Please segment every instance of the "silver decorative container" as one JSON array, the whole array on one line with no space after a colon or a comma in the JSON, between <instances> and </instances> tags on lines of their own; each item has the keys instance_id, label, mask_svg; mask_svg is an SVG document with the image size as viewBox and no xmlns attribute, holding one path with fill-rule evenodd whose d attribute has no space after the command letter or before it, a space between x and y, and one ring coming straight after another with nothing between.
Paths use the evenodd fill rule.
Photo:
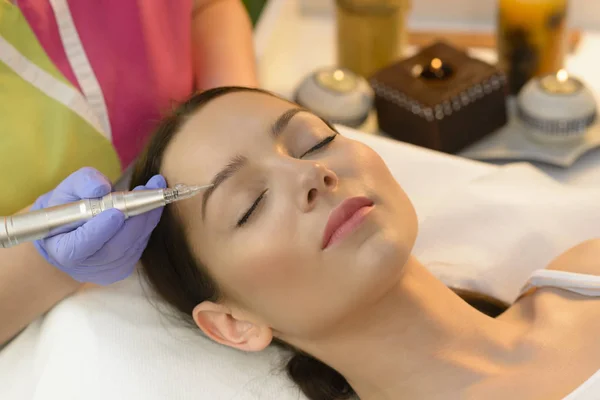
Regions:
<instances>
[{"instance_id":1,"label":"silver decorative container","mask_svg":"<svg viewBox=\"0 0 600 400\"><path fill-rule=\"evenodd\" d=\"M593 93L579 80L569 76L566 71L562 70L555 74L547 75L543 77L530 80L520 92L517 98L517 115L528 128L526 131L528 136L533 140L548 144L567 144L581 140L585 135L589 126L593 124L597 117L597 104Z\"/></svg>"}]
</instances>

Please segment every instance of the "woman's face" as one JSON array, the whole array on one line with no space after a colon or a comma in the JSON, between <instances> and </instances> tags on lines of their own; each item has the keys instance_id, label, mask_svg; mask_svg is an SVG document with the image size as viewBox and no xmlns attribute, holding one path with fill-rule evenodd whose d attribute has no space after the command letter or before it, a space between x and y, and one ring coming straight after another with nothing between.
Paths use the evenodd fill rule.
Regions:
<instances>
[{"instance_id":1,"label":"woman's face","mask_svg":"<svg viewBox=\"0 0 600 400\"><path fill-rule=\"evenodd\" d=\"M410 202L379 156L369 147L335 133L322 120L290 103L266 94L251 92L236 92L216 98L189 118L166 151L162 171L170 185L216 183L213 189L192 199L177 204L177 211L184 224L188 240L200 263L206 267L224 293L224 301L240 316L255 323L264 324L285 337L314 337L350 316L359 308L378 299L394 286L414 244L417 228L416 215Z\"/></svg>"}]
</instances>

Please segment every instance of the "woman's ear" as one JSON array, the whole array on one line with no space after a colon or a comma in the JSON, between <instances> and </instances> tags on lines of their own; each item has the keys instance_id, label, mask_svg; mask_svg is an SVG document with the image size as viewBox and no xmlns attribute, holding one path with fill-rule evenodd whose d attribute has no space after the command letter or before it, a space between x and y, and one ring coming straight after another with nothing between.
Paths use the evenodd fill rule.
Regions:
<instances>
[{"instance_id":1,"label":"woman's ear","mask_svg":"<svg viewBox=\"0 0 600 400\"><path fill-rule=\"evenodd\" d=\"M198 327L210 338L219 343L241 350L250 352L263 350L270 344L273 338L272 330L267 326L253 323L235 318L232 314L232 310L226 306L209 301L205 301L197 305L193 311L193 318Z\"/></svg>"}]
</instances>

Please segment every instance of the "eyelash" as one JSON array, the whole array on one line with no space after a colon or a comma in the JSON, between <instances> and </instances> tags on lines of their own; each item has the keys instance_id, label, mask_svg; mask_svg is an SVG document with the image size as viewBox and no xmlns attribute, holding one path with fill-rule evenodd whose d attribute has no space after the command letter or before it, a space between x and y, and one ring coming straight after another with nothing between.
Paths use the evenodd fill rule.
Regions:
<instances>
[{"instance_id":1,"label":"eyelash","mask_svg":"<svg viewBox=\"0 0 600 400\"><path fill-rule=\"evenodd\" d=\"M250 217L251 215L258 206L261 200L265 197L267 190L264 190L248 210L243 216L237 223L237 227L240 227L245 224Z\"/></svg>"},{"instance_id":2,"label":"eyelash","mask_svg":"<svg viewBox=\"0 0 600 400\"><path fill-rule=\"evenodd\" d=\"M239 227L243 226L248 220L264 198L266 196L267 190L264 190L247 211L239 220L236 225ZM330 144L334 140L338 133L334 133L333 135L327 137L316 145L303 154L298 158L300 158Z\"/></svg>"},{"instance_id":3,"label":"eyelash","mask_svg":"<svg viewBox=\"0 0 600 400\"><path fill-rule=\"evenodd\" d=\"M299 158L302 158L306 155L311 153L329 144L334 140L338 133L334 133L334 134L327 137L316 145L300 156Z\"/></svg>"}]
</instances>

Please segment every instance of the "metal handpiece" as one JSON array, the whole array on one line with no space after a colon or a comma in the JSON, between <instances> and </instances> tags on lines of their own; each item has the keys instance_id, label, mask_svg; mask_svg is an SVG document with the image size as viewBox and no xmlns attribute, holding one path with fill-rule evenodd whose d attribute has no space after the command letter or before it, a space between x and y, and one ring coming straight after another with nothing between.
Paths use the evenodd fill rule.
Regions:
<instances>
[{"instance_id":1,"label":"metal handpiece","mask_svg":"<svg viewBox=\"0 0 600 400\"><path fill-rule=\"evenodd\" d=\"M151 190L140 190L124 192L113 192L101 198L91 199L84 199L76 202L6 217L0 217L0 248L12 247L20 243L41 239L76 229L86 221L108 209L115 208L123 212L126 218L141 214L177 201L183 200L194 196L213 185L198 186L176 185L175 188L171 188Z\"/></svg>"}]
</instances>

